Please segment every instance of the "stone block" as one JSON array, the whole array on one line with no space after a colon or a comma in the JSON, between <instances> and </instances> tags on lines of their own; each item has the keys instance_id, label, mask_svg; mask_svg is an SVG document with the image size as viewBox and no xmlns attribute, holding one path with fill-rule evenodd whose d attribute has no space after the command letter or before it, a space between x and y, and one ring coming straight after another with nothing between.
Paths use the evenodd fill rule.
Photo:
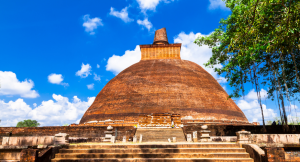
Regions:
<instances>
[{"instance_id":1,"label":"stone block","mask_svg":"<svg viewBox=\"0 0 300 162\"><path fill-rule=\"evenodd\" d=\"M37 148L40 149L44 149L48 147L47 145L38 145Z\"/></svg>"},{"instance_id":2,"label":"stone block","mask_svg":"<svg viewBox=\"0 0 300 162\"><path fill-rule=\"evenodd\" d=\"M142 134L140 134L140 138L139 141L141 144L142 140Z\"/></svg>"},{"instance_id":3,"label":"stone block","mask_svg":"<svg viewBox=\"0 0 300 162\"><path fill-rule=\"evenodd\" d=\"M108 131L113 130L113 128L110 124L107 128L107 130L110 130Z\"/></svg>"},{"instance_id":4,"label":"stone block","mask_svg":"<svg viewBox=\"0 0 300 162\"><path fill-rule=\"evenodd\" d=\"M2 144L4 146L19 146L26 145L30 146L43 145L53 145L54 143L54 136L20 136L18 137L3 137Z\"/></svg>"},{"instance_id":5,"label":"stone block","mask_svg":"<svg viewBox=\"0 0 300 162\"><path fill-rule=\"evenodd\" d=\"M192 142L192 138L191 134L187 134L187 142Z\"/></svg>"},{"instance_id":6,"label":"stone block","mask_svg":"<svg viewBox=\"0 0 300 162\"><path fill-rule=\"evenodd\" d=\"M115 143L115 136L112 136L111 139L111 143Z\"/></svg>"},{"instance_id":7,"label":"stone block","mask_svg":"<svg viewBox=\"0 0 300 162\"><path fill-rule=\"evenodd\" d=\"M9 145L9 141L10 137L3 137L2 142L3 147L4 146L8 146Z\"/></svg>"},{"instance_id":8,"label":"stone block","mask_svg":"<svg viewBox=\"0 0 300 162\"><path fill-rule=\"evenodd\" d=\"M194 131L193 134L193 140L194 142L198 142L197 135L197 131Z\"/></svg>"},{"instance_id":9,"label":"stone block","mask_svg":"<svg viewBox=\"0 0 300 162\"><path fill-rule=\"evenodd\" d=\"M69 135L66 133L57 133L59 134L55 134L54 139L54 145L62 145L69 144Z\"/></svg>"},{"instance_id":10,"label":"stone block","mask_svg":"<svg viewBox=\"0 0 300 162\"><path fill-rule=\"evenodd\" d=\"M241 131L236 132L237 138L237 143L246 144L250 144L251 142L251 132L243 130Z\"/></svg>"}]
</instances>

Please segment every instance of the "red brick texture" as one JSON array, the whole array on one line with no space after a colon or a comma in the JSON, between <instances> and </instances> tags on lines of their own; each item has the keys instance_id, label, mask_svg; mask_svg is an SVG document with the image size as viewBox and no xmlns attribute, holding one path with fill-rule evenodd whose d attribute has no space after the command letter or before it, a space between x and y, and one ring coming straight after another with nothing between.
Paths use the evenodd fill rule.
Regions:
<instances>
[{"instance_id":1,"label":"red brick texture","mask_svg":"<svg viewBox=\"0 0 300 162\"><path fill-rule=\"evenodd\" d=\"M126 69L121 72L106 85L97 96L94 102L85 113L80 122L82 124L89 121L101 121L109 119L114 120L124 120L137 122L139 115L148 115L152 113L161 113L180 114L182 118L206 119L210 118L219 119L235 120L243 122L249 122L244 114L232 99L228 99L228 94L210 74L197 64L190 61L175 59L158 59L154 60L142 60Z\"/></svg>"},{"instance_id":2,"label":"red brick texture","mask_svg":"<svg viewBox=\"0 0 300 162\"><path fill-rule=\"evenodd\" d=\"M265 154L267 158L267 161L270 162L283 162L287 161L285 159L285 153L284 148L270 147L266 148L264 148Z\"/></svg>"},{"instance_id":3,"label":"red brick texture","mask_svg":"<svg viewBox=\"0 0 300 162\"><path fill-rule=\"evenodd\" d=\"M38 158L38 149L25 149L21 151L20 160L20 162L35 162L39 160L37 160Z\"/></svg>"}]
</instances>

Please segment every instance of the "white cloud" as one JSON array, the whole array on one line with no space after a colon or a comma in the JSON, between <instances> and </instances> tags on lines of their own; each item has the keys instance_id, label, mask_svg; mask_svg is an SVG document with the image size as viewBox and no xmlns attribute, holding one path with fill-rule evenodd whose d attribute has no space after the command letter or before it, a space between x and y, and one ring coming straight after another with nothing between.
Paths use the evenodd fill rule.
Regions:
<instances>
[{"instance_id":1,"label":"white cloud","mask_svg":"<svg viewBox=\"0 0 300 162\"><path fill-rule=\"evenodd\" d=\"M217 80L219 84L220 83L227 83L227 81L225 77L223 77L219 76Z\"/></svg>"},{"instance_id":2,"label":"white cloud","mask_svg":"<svg viewBox=\"0 0 300 162\"><path fill-rule=\"evenodd\" d=\"M101 65L97 64L97 68L100 68L100 66Z\"/></svg>"},{"instance_id":3,"label":"white cloud","mask_svg":"<svg viewBox=\"0 0 300 162\"><path fill-rule=\"evenodd\" d=\"M225 2L221 0L209 0L210 2L209 9L212 10L220 8L221 9L225 10L229 10L229 8L227 8Z\"/></svg>"},{"instance_id":4,"label":"white cloud","mask_svg":"<svg viewBox=\"0 0 300 162\"><path fill-rule=\"evenodd\" d=\"M95 97L88 97L86 101L82 101L76 96L73 97L73 101L69 101L69 99L60 95L53 94L52 96L54 100L43 101L40 105L33 109L29 105L25 103L23 99L18 99L15 101L4 102L4 100L0 100L0 107L1 111L0 116L1 122L1 126L16 126L17 122L28 119L36 120L41 123L41 126L47 126L62 125L66 123L70 124L75 122L79 120L83 115L87 109L94 101Z\"/></svg>"},{"instance_id":5,"label":"white cloud","mask_svg":"<svg viewBox=\"0 0 300 162\"><path fill-rule=\"evenodd\" d=\"M97 75L95 72L94 75L94 80L97 81L101 81L100 75Z\"/></svg>"},{"instance_id":6,"label":"white cloud","mask_svg":"<svg viewBox=\"0 0 300 162\"><path fill-rule=\"evenodd\" d=\"M186 34L182 32L174 38L174 42L177 43L182 43L181 52L181 58L185 60L189 60L198 64L208 72L215 78L216 78L219 83L226 83L226 81L224 77L218 76L216 72L214 72L214 69L205 67L203 64L207 62L212 55L212 49L205 45L200 47L192 42L194 42L194 41L200 33L194 34L192 31L190 34ZM141 57L141 53L139 47L140 46L136 46L135 50L131 51L127 50L123 56L118 56L114 55L108 59L107 65L106 66L106 70L112 72L116 75L120 72L126 68L139 61L140 61ZM222 67L222 65L216 65L216 67Z\"/></svg>"},{"instance_id":7,"label":"white cloud","mask_svg":"<svg viewBox=\"0 0 300 162\"><path fill-rule=\"evenodd\" d=\"M128 17L127 7L123 8L120 12L115 10L113 7L111 7L110 12L109 14L113 16L117 17L123 20L125 23L133 21L134 20Z\"/></svg>"},{"instance_id":8,"label":"white cloud","mask_svg":"<svg viewBox=\"0 0 300 162\"><path fill-rule=\"evenodd\" d=\"M209 68L204 66L203 64L207 62L210 58L212 55L212 49L207 46L208 45L199 46L194 43L193 43L198 36L207 36L200 33L193 34L195 33L191 32L189 34L185 34L184 32L179 33L174 39L174 43L182 43L181 52L181 58L184 60L188 60L196 63L206 70L208 72L220 83L226 83L226 81L224 77L218 76L218 75L214 70L213 68ZM219 68L223 66L219 64L214 66L217 67Z\"/></svg>"},{"instance_id":9,"label":"white cloud","mask_svg":"<svg viewBox=\"0 0 300 162\"><path fill-rule=\"evenodd\" d=\"M290 104L292 105L286 107L293 109L292 110L298 109L298 106L296 105Z\"/></svg>"},{"instance_id":10,"label":"white cloud","mask_svg":"<svg viewBox=\"0 0 300 162\"><path fill-rule=\"evenodd\" d=\"M34 87L34 83L33 81L29 79L30 80L25 79L25 80L21 82L17 79L16 74L10 71L0 71L0 95L9 95L7 96L16 95L20 95L21 97L28 98L35 98L39 96L39 94L34 90L31 89Z\"/></svg>"},{"instance_id":11,"label":"white cloud","mask_svg":"<svg viewBox=\"0 0 300 162\"><path fill-rule=\"evenodd\" d=\"M148 18L143 19L145 20L137 20L137 23L142 26L146 27L148 30L149 32L150 30L153 26L151 22L148 21Z\"/></svg>"},{"instance_id":12,"label":"white cloud","mask_svg":"<svg viewBox=\"0 0 300 162\"><path fill-rule=\"evenodd\" d=\"M151 10L155 11L156 8L159 3L162 2L168 3L172 1L175 1L173 0L169 0L171 1L165 0L137 0L137 1L139 5L139 7L142 11L143 12L145 13L147 10Z\"/></svg>"},{"instance_id":13,"label":"white cloud","mask_svg":"<svg viewBox=\"0 0 300 162\"><path fill-rule=\"evenodd\" d=\"M53 84L57 84L65 86L68 86L68 83L63 83L62 80L63 82L63 78L61 74L57 74L53 73L48 76L48 81Z\"/></svg>"},{"instance_id":14,"label":"white cloud","mask_svg":"<svg viewBox=\"0 0 300 162\"><path fill-rule=\"evenodd\" d=\"M137 1L139 5L140 9L145 11L146 10L155 10L156 6L158 5L161 0L137 0Z\"/></svg>"},{"instance_id":15,"label":"white cloud","mask_svg":"<svg viewBox=\"0 0 300 162\"><path fill-rule=\"evenodd\" d=\"M226 92L226 86L222 86L222 87Z\"/></svg>"},{"instance_id":16,"label":"white cloud","mask_svg":"<svg viewBox=\"0 0 300 162\"><path fill-rule=\"evenodd\" d=\"M93 35L95 34L94 30L97 29L98 26L103 26L102 20L101 19L97 17L93 18L90 18L90 15L86 14L85 16L84 14L83 21L84 19L83 27L85 27L85 31L89 33L91 34L89 35Z\"/></svg>"},{"instance_id":17,"label":"white cloud","mask_svg":"<svg viewBox=\"0 0 300 162\"><path fill-rule=\"evenodd\" d=\"M258 93L253 90L255 89L253 89L244 97L249 100L254 100L258 99L257 94ZM266 90L262 89L261 89L260 93L261 97L261 99L266 99L268 95Z\"/></svg>"},{"instance_id":18,"label":"white cloud","mask_svg":"<svg viewBox=\"0 0 300 162\"><path fill-rule=\"evenodd\" d=\"M296 113L293 113L293 115L288 115L287 118L289 123L292 122L295 124L296 123L300 123L300 114L298 111L296 115Z\"/></svg>"},{"instance_id":19,"label":"white cloud","mask_svg":"<svg viewBox=\"0 0 300 162\"><path fill-rule=\"evenodd\" d=\"M84 78L88 77L88 75L91 75L91 69L92 67L88 64L86 64L86 65L82 63L81 68L80 70L76 72L76 76L81 76L79 77Z\"/></svg>"},{"instance_id":20,"label":"white cloud","mask_svg":"<svg viewBox=\"0 0 300 162\"><path fill-rule=\"evenodd\" d=\"M135 46L137 47L132 51L129 50L125 51L125 54L121 56L114 55L108 59L106 67L106 70L109 71L113 72L116 75L123 70L135 63L139 62L141 59L141 54L139 46Z\"/></svg>"},{"instance_id":21,"label":"white cloud","mask_svg":"<svg viewBox=\"0 0 300 162\"><path fill-rule=\"evenodd\" d=\"M254 97L252 90L244 97L248 100L246 100L240 99L237 103L237 104L239 107L245 114L249 122L253 122L260 121L261 124L262 118L262 117L260 105L257 99L257 97ZM274 111L274 110L270 108L268 110L265 104L262 104L265 121L265 122L269 120L273 121L274 119L277 115ZM263 88L261 93L266 93L265 90L264 91L263 90Z\"/></svg>"},{"instance_id":22,"label":"white cloud","mask_svg":"<svg viewBox=\"0 0 300 162\"><path fill-rule=\"evenodd\" d=\"M33 103L33 106L36 107L38 105L35 103Z\"/></svg>"},{"instance_id":23,"label":"white cloud","mask_svg":"<svg viewBox=\"0 0 300 162\"><path fill-rule=\"evenodd\" d=\"M260 121L261 124L262 118L261 109L259 104L257 100L252 101L248 102L244 100L239 100L238 102L238 106L242 109L246 116L249 121L249 122ZM265 122L269 120L273 121L272 120L278 115L274 112L274 110L270 108L267 109L265 104L262 104L264 116Z\"/></svg>"},{"instance_id":24,"label":"white cloud","mask_svg":"<svg viewBox=\"0 0 300 162\"><path fill-rule=\"evenodd\" d=\"M87 85L87 88L91 90L95 89L94 88L94 83Z\"/></svg>"}]
</instances>

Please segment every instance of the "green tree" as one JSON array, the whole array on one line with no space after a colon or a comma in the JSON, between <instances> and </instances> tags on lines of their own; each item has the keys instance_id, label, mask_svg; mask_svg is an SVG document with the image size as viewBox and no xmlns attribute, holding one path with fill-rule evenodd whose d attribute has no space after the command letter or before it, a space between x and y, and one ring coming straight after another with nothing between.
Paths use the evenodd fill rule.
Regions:
<instances>
[{"instance_id":1,"label":"green tree","mask_svg":"<svg viewBox=\"0 0 300 162\"><path fill-rule=\"evenodd\" d=\"M272 125L272 123L274 122L270 121L265 122L268 123L265 125Z\"/></svg>"},{"instance_id":2,"label":"green tree","mask_svg":"<svg viewBox=\"0 0 300 162\"><path fill-rule=\"evenodd\" d=\"M260 86L268 86L268 97L273 100L277 99L278 106L282 123L288 126L287 114L284 102L286 98L290 104L292 99L299 100L295 94L300 93L300 82L299 78L300 60L300 47L299 43L300 31L300 0L223 0L228 8L230 8L232 13L227 19L222 19L219 26L213 33L208 36L200 36L194 42L200 46L207 45L212 48L212 56L205 66L212 67L221 63L223 67L214 69L219 74L224 74L230 86L235 87L233 94L230 94L230 97L239 97L244 94L244 84L249 83L253 84L256 90L261 109L263 125L265 125L263 110L261 102L260 90Z\"/></svg>"},{"instance_id":3,"label":"green tree","mask_svg":"<svg viewBox=\"0 0 300 162\"><path fill-rule=\"evenodd\" d=\"M39 124L36 120L32 120L28 119L29 120L26 120L18 122L16 127L36 127L40 126L40 122Z\"/></svg>"}]
</instances>

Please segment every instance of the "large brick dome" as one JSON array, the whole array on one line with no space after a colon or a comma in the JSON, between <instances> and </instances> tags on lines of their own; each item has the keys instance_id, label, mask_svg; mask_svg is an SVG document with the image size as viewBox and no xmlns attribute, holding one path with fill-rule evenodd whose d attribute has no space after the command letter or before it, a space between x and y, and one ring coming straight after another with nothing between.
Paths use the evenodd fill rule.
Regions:
<instances>
[{"instance_id":1,"label":"large brick dome","mask_svg":"<svg viewBox=\"0 0 300 162\"><path fill-rule=\"evenodd\" d=\"M163 113L180 114L182 118L205 119L211 118L216 119L239 120L237 121L249 122L244 114L232 99L228 99L228 94L212 76L200 66L193 62L179 59L163 59L143 60L131 66L124 70L111 80L107 84L100 92L97 96L94 102L85 113L80 122L82 124L90 121L121 120L138 121L138 115L148 115L152 113Z\"/></svg>"}]
</instances>

